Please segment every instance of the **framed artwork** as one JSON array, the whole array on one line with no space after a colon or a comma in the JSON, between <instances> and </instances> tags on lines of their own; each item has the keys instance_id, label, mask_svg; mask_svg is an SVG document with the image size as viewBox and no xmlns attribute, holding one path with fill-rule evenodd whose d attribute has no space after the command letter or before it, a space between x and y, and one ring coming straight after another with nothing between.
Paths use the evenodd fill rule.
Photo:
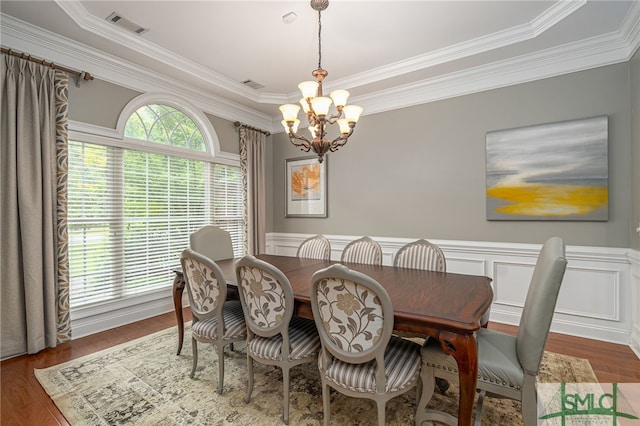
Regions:
<instances>
[{"instance_id":1,"label":"framed artwork","mask_svg":"<svg viewBox=\"0 0 640 426\"><path fill-rule=\"evenodd\" d=\"M292 159L286 159L286 168L285 172L286 180L285 186L286 190L285 211L285 217L296 217L323 218L327 217L327 157L322 163L318 163L317 156Z\"/></svg>"},{"instance_id":2,"label":"framed artwork","mask_svg":"<svg viewBox=\"0 0 640 426\"><path fill-rule=\"evenodd\" d=\"M488 220L608 221L608 116L589 118L488 132L486 136L486 208Z\"/></svg>"}]
</instances>

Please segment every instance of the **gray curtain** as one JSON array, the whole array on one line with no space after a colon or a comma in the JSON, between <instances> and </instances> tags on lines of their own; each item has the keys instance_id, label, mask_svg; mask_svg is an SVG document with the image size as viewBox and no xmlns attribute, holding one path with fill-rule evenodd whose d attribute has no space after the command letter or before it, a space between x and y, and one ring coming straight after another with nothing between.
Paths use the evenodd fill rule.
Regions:
<instances>
[{"instance_id":1,"label":"gray curtain","mask_svg":"<svg viewBox=\"0 0 640 426\"><path fill-rule=\"evenodd\" d=\"M1 285L0 293L2 358L25 353L34 353L70 338L68 299L68 271L66 231L67 109L68 78L66 74L26 60L3 54L0 63L1 80L0 105L1 126L0 167L1 208L0 219L1 252L0 259Z\"/></svg>"},{"instance_id":2,"label":"gray curtain","mask_svg":"<svg viewBox=\"0 0 640 426\"><path fill-rule=\"evenodd\" d=\"M241 168L243 183L243 193L246 209L247 227L246 250L248 254L259 254L265 252L266 244L266 191L265 187L266 173L266 139L267 135L263 132L240 125L239 131L240 135L240 146Z\"/></svg>"}]
</instances>

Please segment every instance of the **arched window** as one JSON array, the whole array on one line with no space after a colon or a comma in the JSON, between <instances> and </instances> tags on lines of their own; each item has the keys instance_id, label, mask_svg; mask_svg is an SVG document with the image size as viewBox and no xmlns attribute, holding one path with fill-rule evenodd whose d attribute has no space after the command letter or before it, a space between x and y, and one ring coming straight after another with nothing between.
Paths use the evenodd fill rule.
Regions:
<instances>
[{"instance_id":1,"label":"arched window","mask_svg":"<svg viewBox=\"0 0 640 426\"><path fill-rule=\"evenodd\" d=\"M150 103L124 109L125 115L119 121L124 139L107 141L86 135L69 142L69 199L68 206L70 273L70 300L72 308L92 303L100 303L139 295L171 287L174 268L179 267L179 255L189 244L189 235L204 224L215 224L231 232L235 256L243 255L244 216L240 166L215 162L212 141L207 138L213 131L203 131L203 121L173 105Z\"/></svg>"},{"instance_id":2,"label":"arched window","mask_svg":"<svg viewBox=\"0 0 640 426\"><path fill-rule=\"evenodd\" d=\"M137 109L127 120L124 133L126 137L156 142L173 146L186 148L198 151L206 151L204 140L202 133L194 121L181 111L173 107L166 105L146 105Z\"/></svg>"}]
</instances>

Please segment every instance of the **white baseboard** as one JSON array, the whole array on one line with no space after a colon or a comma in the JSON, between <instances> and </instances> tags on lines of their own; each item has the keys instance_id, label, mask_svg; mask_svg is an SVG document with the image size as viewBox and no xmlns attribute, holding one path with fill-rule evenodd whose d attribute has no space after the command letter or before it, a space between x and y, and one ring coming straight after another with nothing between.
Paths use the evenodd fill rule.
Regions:
<instances>
[{"instance_id":1,"label":"white baseboard","mask_svg":"<svg viewBox=\"0 0 640 426\"><path fill-rule=\"evenodd\" d=\"M118 300L111 303L72 309L71 314L71 320L72 338L74 339L97 333L169 312L174 312L173 296L172 289L166 288L152 293ZM183 306L186 305L183 298Z\"/></svg>"}]
</instances>

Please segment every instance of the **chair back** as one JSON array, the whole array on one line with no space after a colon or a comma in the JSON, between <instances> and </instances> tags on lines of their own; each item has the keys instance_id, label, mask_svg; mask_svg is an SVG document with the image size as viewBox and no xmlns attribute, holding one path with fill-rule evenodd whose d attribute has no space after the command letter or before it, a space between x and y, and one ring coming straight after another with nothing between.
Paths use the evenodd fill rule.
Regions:
<instances>
[{"instance_id":1,"label":"chair back","mask_svg":"<svg viewBox=\"0 0 640 426\"><path fill-rule=\"evenodd\" d=\"M278 268L251 255L247 255L237 261L235 266L240 298L245 316L245 321L249 330L258 336L270 337L280 333L286 338L290 321L293 315L294 303L294 297L292 288L288 279Z\"/></svg>"},{"instance_id":2,"label":"chair back","mask_svg":"<svg viewBox=\"0 0 640 426\"><path fill-rule=\"evenodd\" d=\"M302 242L297 251L297 257L315 259L330 260L331 252L330 241L322 235L315 235L315 236L308 238Z\"/></svg>"},{"instance_id":3,"label":"chair back","mask_svg":"<svg viewBox=\"0 0 640 426\"><path fill-rule=\"evenodd\" d=\"M537 375L546 343L561 285L567 264L564 241L558 237L551 237L544 243L537 260L524 305L516 341L517 356L524 371L533 375Z\"/></svg>"},{"instance_id":4,"label":"chair back","mask_svg":"<svg viewBox=\"0 0 640 426\"><path fill-rule=\"evenodd\" d=\"M188 248L181 253L181 262L192 314L198 320L205 320L215 317L222 318L222 310L227 294L227 288L225 279L223 273L217 264L207 257ZM220 325L224 328L224 324L219 321Z\"/></svg>"},{"instance_id":5,"label":"chair back","mask_svg":"<svg viewBox=\"0 0 640 426\"><path fill-rule=\"evenodd\" d=\"M443 252L438 246L424 239L420 239L409 243L399 249L394 258L394 266L408 268L434 271L441 272L446 272L446 260Z\"/></svg>"},{"instance_id":6,"label":"chair back","mask_svg":"<svg viewBox=\"0 0 640 426\"><path fill-rule=\"evenodd\" d=\"M233 258L234 257L232 241L228 232L214 225L205 225L190 235L190 248L214 261Z\"/></svg>"},{"instance_id":7,"label":"chair back","mask_svg":"<svg viewBox=\"0 0 640 426\"><path fill-rule=\"evenodd\" d=\"M366 275L337 264L318 271L312 276L311 303L314 320L319 333L323 349L342 361L355 364L367 362L375 358L380 366L384 366L384 353L393 332L393 308L388 293L378 282ZM329 365L326 361L323 365Z\"/></svg>"},{"instance_id":8,"label":"chair back","mask_svg":"<svg viewBox=\"0 0 640 426\"><path fill-rule=\"evenodd\" d=\"M342 253L341 260L343 262L348 262L365 264L378 265L382 265L382 251L380 245L375 241L369 237L366 236L349 243L344 249Z\"/></svg>"}]
</instances>

